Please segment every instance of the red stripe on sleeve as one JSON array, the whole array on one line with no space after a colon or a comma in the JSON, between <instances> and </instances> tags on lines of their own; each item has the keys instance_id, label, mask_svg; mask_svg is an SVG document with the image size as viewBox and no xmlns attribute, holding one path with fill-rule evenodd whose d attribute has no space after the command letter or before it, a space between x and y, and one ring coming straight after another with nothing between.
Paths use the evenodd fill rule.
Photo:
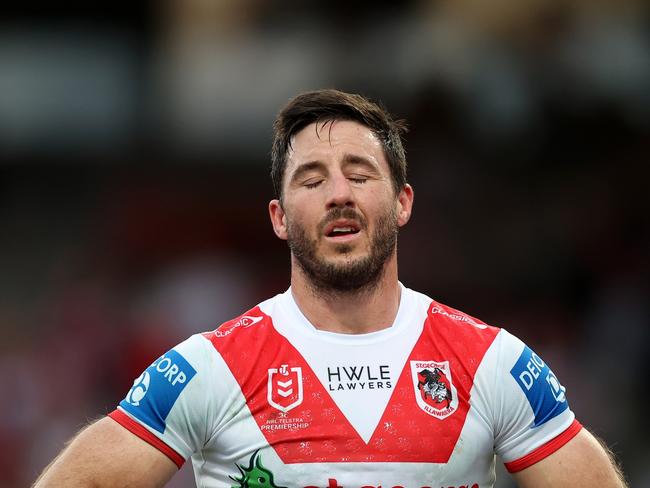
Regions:
<instances>
[{"instance_id":1,"label":"red stripe on sleeve","mask_svg":"<svg viewBox=\"0 0 650 488\"><path fill-rule=\"evenodd\" d=\"M183 466L185 459L173 449L153 434L140 424L135 421L119 409L116 409L107 415L128 430L160 451L172 460L176 464L179 469Z\"/></svg>"},{"instance_id":2,"label":"red stripe on sleeve","mask_svg":"<svg viewBox=\"0 0 650 488\"><path fill-rule=\"evenodd\" d=\"M545 444L542 445L530 453L521 458L504 464L509 473L514 473L520 471L540 461L556 451L563 446L570 440L577 435L583 426L575 419L572 424L562 433Z\"/></svg>"}]
</instances>

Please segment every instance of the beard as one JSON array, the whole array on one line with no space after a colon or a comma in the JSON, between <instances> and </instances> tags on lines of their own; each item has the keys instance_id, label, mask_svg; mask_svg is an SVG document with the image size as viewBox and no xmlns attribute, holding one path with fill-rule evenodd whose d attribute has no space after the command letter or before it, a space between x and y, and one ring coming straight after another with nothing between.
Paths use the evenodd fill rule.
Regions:
<instances>
[{"instance_id":1,"label":"beard","mask_svg":"<svg viewBox=\"0 0 650 488\"><path fill-rule=\"evenodd\" d=\"M378 217L376 229L370 239L370 249L367 255L356 259L351 256L352 246L348 244L340 244L335 247L335 252L348 257L342 262L331 262L317 255L318 239L310 240L304 228L290 221L287 230L287 239L288 245L299 266L304 272L315 291L328 294L336 293L369 291L375 288L383 274L386 262L394 252L397 240L398 228L396 210L391 206L385 213ZM331 210L319 224L317 235L321 236L326 225L333 220L342 219L353 219L360 223L361 230L367 230L367 221L352 208L337 208Z\"/></svg>"}]
</instances>

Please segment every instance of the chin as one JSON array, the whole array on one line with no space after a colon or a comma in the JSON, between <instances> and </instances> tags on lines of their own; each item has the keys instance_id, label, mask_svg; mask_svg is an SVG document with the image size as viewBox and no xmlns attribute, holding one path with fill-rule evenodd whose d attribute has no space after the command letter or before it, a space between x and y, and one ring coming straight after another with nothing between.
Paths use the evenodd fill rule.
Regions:
<instances>
[{"instance_id":1,"label":"chin","mask_svg":"<svg viewBox=\"0 0 650 488\"><path fill-rule=\"evenodd\" d=\"M333 258L338 261L341 258L347 258L351 257L356 258L363 258L368 256L370 252L362 243L335 243L325 248L321 248L321 257L325 259L329 259Z\"/></svg>"},{"instance_id":2,"label":"chin","mask_svg":"<svg viewBox=\"0 0 650 488\"><path fill-rule=\"evenodd\" d=\"M368 257L367 254L357 253L342 253L338 255L333 257L325 258L324 261L330 265L337 266L349 266L362 261Z\"/></svg>"},{"instance_id":3,"label":"chin","mask_svg":"<svg viewBox=\"0 0 650 488\"><path fill-rule=\"evenodd\" d=\"M352 253L354 248L351 245L347 244L336 244L334 248L334 252L338 255L347 255Z\"/></svg>"}]
</instances>

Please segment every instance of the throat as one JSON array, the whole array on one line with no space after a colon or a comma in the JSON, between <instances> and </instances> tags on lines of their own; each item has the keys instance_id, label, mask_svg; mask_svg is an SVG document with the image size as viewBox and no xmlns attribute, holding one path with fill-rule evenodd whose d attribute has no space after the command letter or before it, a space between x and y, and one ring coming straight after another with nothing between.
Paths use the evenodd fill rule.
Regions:
<instances>
[{"instance_id":1,"label":"throat","mask_svg":"<svg viewBox=\"0 0 650 488\"><path fill-rule=\"evenodd\" d=\"M371 288L365 288L352 292L344 292L333 290L324 290L311 287L300 289L292 285L292 293L298 307L306 318L317 330L345 334L366 334L390 328L394 322L398 312L401 295L401 288L395 280L395 287L391 290L387 289L378 282Z\"/></svg>"}]
</instances>

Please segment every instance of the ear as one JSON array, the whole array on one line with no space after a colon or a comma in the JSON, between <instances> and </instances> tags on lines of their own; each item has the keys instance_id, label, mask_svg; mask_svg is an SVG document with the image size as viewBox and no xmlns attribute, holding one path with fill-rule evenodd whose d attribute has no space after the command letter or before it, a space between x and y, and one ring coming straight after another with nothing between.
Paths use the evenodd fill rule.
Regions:
<instances>
[{"instance_id":1,"label":"ear","mask_svg":"<svg viewBox=\"0 0 650 488\"><path fill-rule=\"evenodd\" d=\"M398 195L397 204L397 220L400 227L405 225L409 221L412 211L413 204L414 200L414 191L410 184L405 184L405 185Z\"/></svg>"},{"instance_id":2,"label":"ear","mask_svg":"<svg viewBox=\"0 0 650 488\"><path fill-rule=\"evenodd\" d=\"M279 200L275 199L269 202L269 214L273 229L276 235L281 239L286 240L287 238L287 232L286 217L283 209Z\"/></svg>"}]
</instances>

